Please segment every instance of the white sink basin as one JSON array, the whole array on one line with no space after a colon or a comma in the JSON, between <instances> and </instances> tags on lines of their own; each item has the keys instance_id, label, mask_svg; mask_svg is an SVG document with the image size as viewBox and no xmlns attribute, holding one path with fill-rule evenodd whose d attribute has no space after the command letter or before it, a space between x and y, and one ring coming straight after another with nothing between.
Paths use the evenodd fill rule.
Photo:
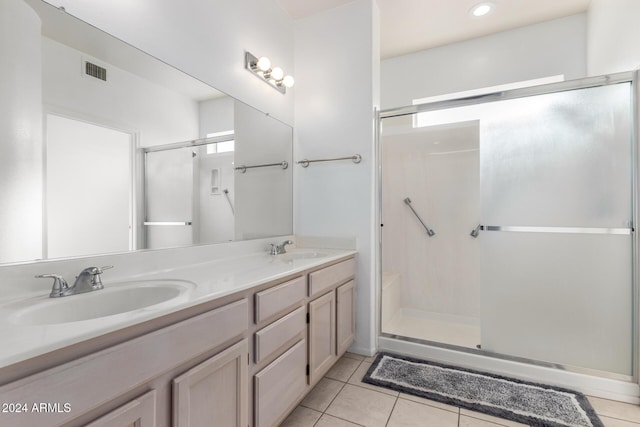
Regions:
<instances>
[{"instance_id":1,"label":"white sink basin","mask_svg":"<svg viewBox=\"0 0 640 427\"><path fill-rule=\"evenodd\" d=\"M44 325L82 321L105 317L151 307L158 308L160 304L177 302L178 298L186 296L196 286L192 282L177 280L148 280L146 281L134 281L108 285L102 290L59 298L48 298L44 301L40 300L34 303L19 304L19 308L10 317L10 321L15 324L22 325Z\"/></svg>"},{"instance_id":2,"label":"white sink basin","mask_svg":"<svg viewBox=\"0 0 640 427\"><path fill-rule=\"evenodd\" d=\"M294 250L284 254L275 256L279 259L283 261L291 261L301 259L310 259L323 258L329 256L329 254L324 252L315 251L309 250Z\"/></svg>"}]
</instances>

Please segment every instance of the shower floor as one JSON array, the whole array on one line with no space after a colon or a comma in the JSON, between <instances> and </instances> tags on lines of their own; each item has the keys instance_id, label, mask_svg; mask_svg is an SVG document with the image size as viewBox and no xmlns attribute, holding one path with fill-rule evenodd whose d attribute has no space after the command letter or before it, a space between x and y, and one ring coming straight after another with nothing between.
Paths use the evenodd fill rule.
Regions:
<instances>
[{"instance_id":1,"label":"shower floor","mask_svg":"<svg viewBox=\"0 0 640 427\"><path fill-rule=\"evenodd\" d=\"M390 334L471 348L476 348L481 342L481 331L479 319L470 318L459 316L428 312L412 309L400 308L385 325L382 332Z\"/></svg>"}]
</instances>

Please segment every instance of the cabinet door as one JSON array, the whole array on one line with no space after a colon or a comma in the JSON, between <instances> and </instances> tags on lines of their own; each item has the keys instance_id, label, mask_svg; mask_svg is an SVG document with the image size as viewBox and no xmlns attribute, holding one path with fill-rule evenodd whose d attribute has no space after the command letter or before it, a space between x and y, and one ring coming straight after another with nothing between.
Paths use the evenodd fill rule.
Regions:
<instances>
[{"instance_id":1,"label":"cabinet door","mask_svg":"<svg viewBox=\"0 0 640 427\"><path fill-rule=\"evenodd\" d=\"M86 425L86 427L154 427L156 424L155 414L156 416L156 391L152 390L117 409Z\"/></svg>"},{"instance_id":2,"label":"cabinet door","mask_svg":"<svg viewBox=\"0 0 640 427\"><path fill-rule=\"evenodd\" d=\"M339 357L349 348L355 337L355 282L352 280L337 288L336 294L337 298L337 322L337 353Z\"/></svg>"},{"instance_id":3,"label":"cabinet door","mask_svg":"<svg viewBox=\"0 0 640 427\"><path fill-rule=\"evenodd\" d=\"M336 355L335 299L335 293L333 291L325 295L316 299L309 303L309 384L313 384L324 375L337 358Z\"/></svg>"},{"instance_id":4,"label":"cabinet door","mask_svg":"<svg viewBox=\"0 0 640 427\"><path fill-rule=\"evenodd\" d=\"M189 427L218 425L225 426L246 427L248 416L248 345L245 339L191 369L173 380L173 425L177 427Z\"/></svg>"},{"instance_id":5,"label":"cabinet door","mask_svg":"<svg viewBox=\"0 0 640 427\"><path fill-rule=\"evenodd\" d=\"M254 385L255 427L272 427L285 416L288 411L292 410L295 403L305 390L306 384L305 372L306 362L306 340L301 340L254 376Z\"/></svg>"}]
</instances>

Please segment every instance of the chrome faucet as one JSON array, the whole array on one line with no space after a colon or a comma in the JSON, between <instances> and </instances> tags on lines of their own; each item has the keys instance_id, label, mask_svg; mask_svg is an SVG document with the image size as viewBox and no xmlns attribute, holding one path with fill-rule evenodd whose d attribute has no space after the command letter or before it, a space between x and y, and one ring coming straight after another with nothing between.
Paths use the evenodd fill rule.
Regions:
<instances>
[{"instance_id":1,"label":"chrome faucet","mask_svg":"<svg viewBox=\"0 0 640 427\"><path fill-rule=\"evenodd\" d=\"M106 266L102 267L90 267L86 268L77 276L73 286L70 287L66 281L61 275L55 274L44 274L34 276L37 278L53 278L54 282L49 297L52 298L62 297L89 292L99 290L104 288L100 275L107 269L113 268L113 266Z\"/></svg>"},{"instance_id":2,"label":"chrome faucet","mask_svg":"<svg viewBox=\"0 0 640 427\"><path fill-rule=\"evenodd\" d=\"M80 274L76 278L75 283L71 289L76 289L75 294L83 293L103 289L104 287L101 280L101 275L105 269L109 269L114 267L112 266L105 266L103 267L89 267L82 270Z\"/></svg>"},{"instance_id":3,"label":"chrome faucet","mask_svg":"<svg viewBox=\"0 0 640 427\"><path fill-rule=\"evenodd\" d=\"M285 245L292 245L293 243L294 242L290 240L286 240L279 245L273 244L271 244L270 254L273 255L277 255L286 253Z\"/></svg>"}]
</instances>

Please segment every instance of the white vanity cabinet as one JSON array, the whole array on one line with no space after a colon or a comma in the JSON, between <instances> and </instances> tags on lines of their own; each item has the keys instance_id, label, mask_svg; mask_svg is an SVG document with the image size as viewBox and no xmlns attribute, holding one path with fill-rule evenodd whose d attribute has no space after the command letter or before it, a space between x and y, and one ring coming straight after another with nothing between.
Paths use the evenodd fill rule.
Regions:
<instances>
[{"instance_id":1,"label":"white vanity cabinet","mask_svg":"<svg viewBox=\"0 0 640 427\"><path fill-rule=\"evenodd\" d=\"M355 281L351 280L336 289L336 338L337 354L340 355L344 354L353 342L355 338Z\"/></svg>"},{"instance_id":2,"label":"white vanity cabinet","mask_svg":"<svg viewBox=\"0 0 640 427\"><path fill-rule=\"evenodd\" d=\"M302 339L271 363L257 373L254 377L254 397L255 427L269 427L274 426L284 418L304 393L307 385L305 372L306 368L306 340Z\"/></svg>"},{"instance_id":3,"label":"white vanity cabinet","mask_svg":"<svg viewBox=\"0 0 640 427\"><path fill-rule=\"evenodd\" d=\"M312 387L331 367L352 343L355 335L354 305L355 301L355 260L351 258L326 266L322 266L308 271L304 276L262 290L255 295L255 321L257 328L254 338L253 397L254 427L274 427L284 420Z\"/></svg>"},{"instance_id":4,"label":"white vanity cabinet","mask_svg":"<svg viewBox=\"0 0 640 427\"><path fill-rule=\"evenodd\" d=\"M206 426L218 425L232 427L243 427L247 426L248 410L247 394L248 378L248 365L247 361L248 345L245 339L191 369L173 380L173 427Z\"/></svg>"},{"instance_id":5,"label":"white vanity cabinet","mask_svg":"<svg viewBox=\"0 0 640 427\"><path fill-rule=\"evenodd\" d=\"M224 403L233 402L240 405L241 414L237 414L238 426L246 426L247 411L246 407L248 350L245 338L249 324L249 305L247 297L127 341L0 387L3 402L26 403L26 411L0 414L0 424L15 427L52 426L56 425L75 426L83 425L124 427L133 425L170 427L171 383L176 384L175 403L180 419L187 419L195 413L209 414L211 401L201 397L209 391L192 388L195 378L205 378L207 387L213 382L224 381L226 386L211 389L212 395ZM221 415L232 417L224 410ZM42 407L42 411L33 410Z\"/></svg>"},{"instance_id":6,"label":"white vanity cabinet","mask_svg":"<svg viewBox=\"0 0 640 427\"><path fill-rule=\"evenodd\" d=\"M314 385L329 369L338 358L349 348L355 336L355 260L352 258L333 265L320 269L309 274L309 295L312 299L309 304L309 384Z\"/></svg>"},{"instance_id":7,"label":"white vanity cabinet","mask_svg":"<svg viewBox=\"0 0 640 427\"><path fill-rule=\"evenodd\" d=\"M86 427L129 427L156 426L156 391L153 390L108 413L96 420L86 425Z\"/></svg>"},{"instance_id":8,"label":"white vanity cabinet","mask_svg":"<svg viewBox=\"0 0 640 427\"><path fill-rule=\"evenodd\" d=\"M240 290L234 293L196 305L62 349L61 364L18 379L0 386L1 401L26 410L0 414L0 426L23 427L41 426L140 427L193 427L215 425L234 427L274 427L281 423L326 372L351 345L355 331L355 259L349 255ZM33 410L44 404L44 411Z\"/></svg>"},{"instance_id":9,"label":"white vanity cabinet","mask_svg":"<svg viewBox=\"0 0 640 427\"><path fill-rule=\"evenodd\" d=\"M317 298L309 303L309 384L314 384L324 375L337 359L336 346L336 303L335 292L332 291L322 296Z\"/></svg>"},{"instance_id":10,"label":"white vanity cabinet","mask_svg":"<svg viewBox=\"0 0 640 427\"><path fill-rule=\"evenodd\" d=\"M258 427L268 427L276 425L289 412L306 390L307 343L306 338L306 316L307 282L305 275L296 278L255 293L255 315L256 331L254 335L253 398L253 426Z\"/></svg>"}]
</instances>

